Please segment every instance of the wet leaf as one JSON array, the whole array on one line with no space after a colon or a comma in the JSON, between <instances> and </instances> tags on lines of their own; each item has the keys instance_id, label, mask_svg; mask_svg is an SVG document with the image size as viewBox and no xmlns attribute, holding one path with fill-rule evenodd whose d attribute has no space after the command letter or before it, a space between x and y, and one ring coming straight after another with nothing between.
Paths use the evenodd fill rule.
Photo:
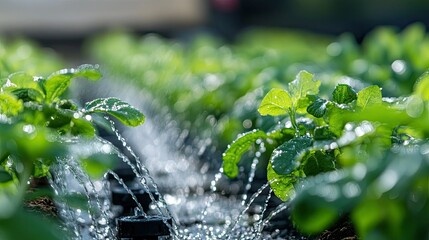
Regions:
<instances>
[{"instance_id":1,"label":"wet leaf","mask_svg":"<svg viewBox=\"0 0 429 240\"><path fill-rule=\"evenodd\" d=\"M313 150L306 153L305 154L302 158L302 160L303 170L307 177L308 176L313 176L323 172L327 172L330 171L335 170L335 157L332 150L330 153L322 150Z\"/></svg>"},{"instance_id":2,"label":"wet leaf","mask_svg":"<svg viewBox=\"0 0 429 240\"><path fill-rule=\"evenodd\" d=\"M70 82L74 75L73 75L72 71L66 70L61 70L49 76L44 83L44 88L46 92L46 99L49 103L53 101L64 93L68 88L70 84Z\"/></svg>"},{"instance_id":3,"label":"wet leaf","mask_svg":"<svg viewBox=\"0 0 429 240\"><path fill-rule=\"evenodd\" d=\"M68 88L70 84L71 79L77 77L83 77L87 78L91 80L96 80L100 78L101 74L98 69L98 66L90 65L86 64L74 69L75 68L69 69L64 69L56 72L50 75L43 83L44 88L46 93L46 99L49 103L53 101L64 93Z\"/></svg>"},{"instance_id":4,"label":"wet leaf","mask_svg":"<svg viewBox=\"0 0 429 240\"><path fill-rule=\"evenodd\" d=\"M100 73L99 67L98 65L84 64L82 65L80 65L76 70L74 74L77 77L83 77L94 81L100 79L102 76L101 71Z\"/></svg>"},{"instance_id":5,"label":"wet leaf","mask_svg":"<svg viewBox=\"0 0 429 240\"><path fill-rule=\"evenodd\" d=\"M19 88L28 88L36 90L40 90L37 81L34 81L34 77L23 72L18 72L9 75L7 80L5 84L1 87L6 90L13 90Z\"/></svg>"},{"instance_id":6,"label":"wet leaf","mask_svg":"<svg viewBox=\"0 0 429 240\"><path fill-rule=\"evenodd\" d=\"M335 89L332 95L333 95L333 101L339 104L347 104L357 99L357 95L355 91L352 88L352 87L346 84L338 84Z\"/></svg>"},{"instance_id":7,"label":"wet leaf","mask_svg":"<svg viewBox=\"0 0 429 240\"><path fill-rule=\"evenodd\" d=\"M287 201L294 193L294 186L293 184L297 182L297 180L296 176L290 175L280 175L276 173L272 167L271 163L268 163L267 170L267 178L270 183L270 186L273 191L275 195L283 201Z\"/></svg>"},{"instance_id":8,"label":"wet leaf","mask_svg":"<svg viewBox=\"0 0 429 240\"><path fill-rule=\"evenodd\" d=\"M357 97L357 106L363 109L369 106L377 105L382 103L382 95L380 87L374 85L365 88L358 92Z\"/></svg>"},{"instance_id":9,"label":"wet leaf","mask_svg":"<svg viewBox=\"0 0 429 240\"><path fill-rule=\"evenodd\" d=\"M344 117L344 115L351 114L351 111L347 109L341 108L337 106L333 103L328 109L327 117L327 121L329 124L329 130L338 136L341 136L345 125L347 121Z\"/></svg>"},{"instance_id":10,"label":"wet leaf","mask_svg":"<svg viewBox=\"0 0 429 240\"><path fill-rule=\"evenodd\" d=\"M294 80L288 84L288 90L292 99L294 105L296 105L300 99L304 98L308 95L317 95L319 91L319 89L321 82L313 79L313 74L310 73L306 71L300 71Z\"/></svg>"},{"instance_id":11,"label":"wet leaf","mask_svg":"<svg viewBox=\"0 0 429 240\"><path fill-rule=\"evenodd\" d=\"M291 139L295 137L296 130L292 128L280 128L282 129L275 130L268 133L267 134L267 138L269 138L269 139L281 142L284 142Z\"/></svg>"},{"instance_id":12,"label":"wet leaf","mask_svg":"<svg viewBox=\"0 0 429 240\"><path fill-rule=\"evenodd\" d=\"M313 136L314 140L330 140L335 139L336 135L332 132L329 130L329 126L320 126L322 127L317 127L314 129L314 133Z\"/></svg>"},{"instance_id":13,"label":"wet leaf","mask_svg":"<svg viewBox=\"0 0 429 240\"><path fill-rule=\"evenodd\" d=\"M60 109L50 108L44 108L44 113L47 119L49 119L46 123L47 126L51 128L59 128L65 125L68 125L72 119L73 118L71 113Z\"/></svg>"},{"instance_id":14,"label":"wet leaf","mask_svg":"<svg viewBox=\"0 0 429 240\"><path fill-rule=\"evenodd\" d=\"M323 117L326 112L327 109L327 105L328 101L324 99L320 98L317 99L307 107L307 112L317 118Z\"/></svg>"},{"instance_id":15,"label":"wet leaf","mask_svg":"<svg viewBox=\"0 0 429 240\"><path fill-rule=\"evenodd\" d=\"M274 150L271 157L270 161L275 172L278 174L284 175L291 174L299 165L298 157L302 152L312 145L313 142L311 138L307 137L299 137L290 140L281 145Z\"/></svg>"},{"instance_id":16,"label":"wet leaf","mask_svg":"<svg viewBox=\"0 0 429 240\"><path fill-rule=\"evenodd\" d=\"M271 89L263 99L259 108L258 107L258 112L262 115L269 115L273 116L284 115L288 113L289 109L293 108L292 107L292 100L288 92L282 89Z\"/></svg>"},{"instance_id":17,"label":"wet leaf","mask_svg":"<svg viewBox=\"0 0 429 240\"><path fill-rule=\"evenodd\" d=\"M58 102L58 106L60 109L77 110L78 108L78 107L72 100L66 99L68 100L61 100Z\"/></svg>"},{"instance_id":18,"label":"wet leaf","mask_svg":"<svg viewBox=\"0 0 429 240\"><path fill-rule=\"evenodd\" d=\"M34 164L33 175L34 177L38 177L38 178L46 176L49 172L49 165L44 164L42 161L40 161L36 160L35 162L34 160Z\"/></svg>"},{"instance_id":19,"label":"wet leaf","mask_svg":"<svg viewBox=\"0 0 429 240\"><path fill-rule=\"evenodd\" d=\"M233 178L237 176L239 172L237 164L238 164L243 154L248 151L251 146L253 146L258 139L264 139L268 136L263 131L259 130L255 130L243 134L238 136L236 140L235 140L229 145L227 149L223 154L223 169L226 176Z\"/></svg>"},{"instance_id":20,"label":"wet leaf","mask_svg":"<svg viewBox=\"0 0 429 240\"><path fill-rule=\"evenodd\" d=\"M43 98L43 96L41 92L37 90L29 88L19 88L12 91L10 92L13 94L19 99L20 99L25 102L32 101L36 101L40 102Z\"/></svg>"},{"instance_id":21,"label":"wet leaf","mask_svg":"<svg viewBox=\"0 0 429 240\"><path fill-rule=\"evenodd\" d=\"M126 125L131 126L137 126L143 123L145 119L145 117L140 111L133 107L129 104L116 98L99 98L101 99L96 99L90 102L86 103L85 107L86 113L94 113L96 112L107 113L115 117L119 120Z\"/></svg>"}]
</instances>

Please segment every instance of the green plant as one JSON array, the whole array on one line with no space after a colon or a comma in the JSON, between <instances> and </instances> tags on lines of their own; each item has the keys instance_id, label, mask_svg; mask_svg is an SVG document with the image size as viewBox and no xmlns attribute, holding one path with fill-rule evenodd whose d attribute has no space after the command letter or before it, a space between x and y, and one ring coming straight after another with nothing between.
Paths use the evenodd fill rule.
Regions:
<instances>
[{"instance_id":1,"label":"green plant","mask_svg":"<svg viewBox=\"0 0 429 240\"><path fill-rule=\"evenodd\" d=\"M238 164L244 152L254 145L257 140L262 140L274 146L267 168L267 178L276 196L285 201L292 200L293 219L300 229L309 234L319 233L330 226L343 215L350 214L360 236L366 239L400 239L407 238L416 239L420 236L429 236L426 227L419 223L409 226L412 230L401 231L399 227L413 219L427 219L428 205L426 201L429 196L427 185L428 168L427 143L429 128L426 124L429 120L428 109L428 92L429 74L425 73L416 82L412 96L383 99L381 89L377 86L369 86L357 92L347 84L338 84L332 94L332 100L317 96L320 82L314 81L308 72L301 72L296 79L288 84L287 90L273 89L263 99L258 110L262 114L275 116L287 115L290 123L279 127L279 129L267 133L257 130L241 135L229 147L223 155L224 173L231 178L238 175ZM377 209L384 204L388 209ZM304 117L299 121L297 115Z\"/></svg>"},{"instance_id":2,"label":"green plant","mask_svg":"<svg viewBox=\"0 0 429 240\"><path fill-rule=\"evenodd\" d=\"M12 223L29 215L21 209L28 186L27 182L34 177L41 177L49 174L49 168L59 158L68 154L68 138L79 142L96 137L96 123L92 118L98 113L111 115L126 125L131 126L136 126L144 123L144 115L128 104L116 98L97 99L87 103L82 109L69 99L65 99L64 95L68 88L72 79L82 77L97 81L101 76L98 66L88 65L82 65L74 69L64 69L53 73L46 78L32 76L22 72L10 74L7 78L1 79L0 108L0 221ZM87 156L81 161L90 176L99 177L100 173L112 167L112 162L104 159L110 153L106 153L104 157L99 154ZM14 239L17 227L7 228L10 224L0 224L0 236L4 239ZM54 228L43 227L39 232L35 229L30 230L41 239L41 235L47 234L44 239L61 239L60 235L52 234ZM22 239L28 239L27 235L22 235Z\"/></svg>"},{"instance_id":3,"label":"green plant","mask_svg":"<svg viewBox=\"0 0 429 240\"><path fill-rule=\"evenodd\" d=\"M90 45L90 51L97 61L102 62L112 74L119 75L121 79L150 92L155 100L164 106L168 107L174 118L182 127L187 129L192 137L213 139L212 144L222 149L239 133L246 129L255 128L250 124L243 126L244 121L248 122L254 119L239 113L235 114L234 109L236 102L248 92L259 88L264 85L273 85L284 76L291 75L288 66L297 63L317 61L325 61L325 49L329 42L328 37L299 32L274 30L257 30L247 32L240 37L240 41L232 45L225 45L212 37L200 36L188 43L163 39L159 36L149 35L140 38L130 34L120 33L110 33L93 40ZM258 44L262 40L267 44ZM308 45L314 46L309 50ZM292 76L296 74L293 70Z\"/></svg>"}]
</instances>

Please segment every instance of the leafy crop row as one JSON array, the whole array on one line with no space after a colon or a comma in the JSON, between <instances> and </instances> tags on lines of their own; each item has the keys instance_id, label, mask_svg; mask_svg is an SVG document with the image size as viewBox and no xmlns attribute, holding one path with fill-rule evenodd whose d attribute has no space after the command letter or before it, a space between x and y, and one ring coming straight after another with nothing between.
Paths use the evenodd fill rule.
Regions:
<instances>
[{"instance_id":1,"label":"leafy crop row","mask_svg":"<svg viewBox=\"0 0 429 240\"><path fill-rule=\"evenodd\" d=\"M128 104L116 98L97 99L87 103L82 108L78 106L71 100L64 97L72 80L76 78L86 78L92 80L97 80L102 76L97 66L89 65L82 65L77 68L58 70L47 77L35 76L22 72L11 73L6 77L0 79L1 90L0 95L0 231L1 239L64 239L57 226L46 223L36 215L30 214L23 209L23 202L39 194L28 192L28 182L36 178L50 175L50 167L60 159L71 155L69 149L73 144L86 143L96 136L97 114L109 114L128 126L136 126L144 122L144 115ZM113 152L96 152L87 156L81 156L81 163L91 176L98 177L102 176L106 170L113 167L112 162L108 160ZM25 226L25 230L21 229Z\"/></svg>"},{"instance_id":2,"label":"leafy crop row","mask_svg":"<svg viewBox=\"0 0 429 240\"><path fill-rule=\"evenodd\" d=\"M425 73L417 80L412 95L395 98L382 98L381 89L375 85L364 88L357 92L347 84L338 84L333 91L331 100L317 97L320 82L314 81L308 72L300 72L295 80L288 84L287 89L272 89L263 99L258 110L262 115L283 116L289 119L290 125L286 124L273 132L253 131L238 137L229 147L224 154L224 173L230 177L236 177L238 173L238 164L243 153L255 144L256 140L262 140L274 146L267 168L267 178L276 196L285 201L292 200L294 221L300 229L308 233L319 233L329 227L343 215L351 215L360 236L366 239L416 239L429 234L425 225L418 222L426 220L429 208L427 201L429 194L428 190L429 158L427 150L429 111L428 92L429 74ZM405 226L407 231L398 230L399 226ZM385 203L387 209L382 208Z\"/></svg>"},{"instance_id":3,"label":"leafy crop row","mask_svg":"<svg viewBox=\"0 0 429 240\"><path fill-rule=\"evenodd\" d=\"M349 34L344 34L329 44L324 37L313 35L282 35L264 32L242 35L243 41L231 46L221 46L206 40L201 40L187 46L151 36L141 40L126 34L109 35L98 39L91 45L93 54L114 73L127 77L135 84L149 90L156 96L168 96L160 101L169 106L175 117L197 135L207 132L222 150L231 142L223 155L223 172L231 178L240 175L248 159L247 150L256 150L263 141L266 151L261 158L266 158L266 176L276 196L291 203L294 222L304 233L315 234L327 229L342 217L351 218L359 236L365 239L421 239L429 236L426 226L428 221L428 159L427 152L428 125L429 47L429 37L422 24L414 24L401 31L387 26L374 30L359 44Z\"/></svg>"}]
</instances>

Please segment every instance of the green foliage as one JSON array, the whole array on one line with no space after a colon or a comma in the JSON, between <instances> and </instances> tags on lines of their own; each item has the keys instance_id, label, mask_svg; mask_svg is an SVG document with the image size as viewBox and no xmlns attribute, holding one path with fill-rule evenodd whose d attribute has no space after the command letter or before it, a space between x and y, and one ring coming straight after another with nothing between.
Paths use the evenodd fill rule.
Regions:
<instances>
[{"instance_id":1,"label":"green foliage","mask_svg":"<svg viewBox=\"0 0 429 240\"><path fill-rule=\"evenodd\" d=\"M224 152L223 157L223 170L225 175L232 178L237 176L239 172L237 164L238 164L240 160L242 155L247 151L248 151L251 146L255 144L256 140L268 138L265 132L259 130L255 131L248 132L238 136L236 140L229 145L228 149Z\"/></svg>"},{"instance_id":2,"label":"green foliage","mask_svg":"<svg viewBox=\"0 0 429 240\"><path fill-rule=\"evenodd\" d=\"M143 114L129 104L120 100L116 98L107 98L103 99L97 99L92 101L85 104L85 112L90 114L97 112L107 113L115 117L123 123L129 126L137 126L143 123L145 119Z\"/></svg>"},{"instance_id":3,"label":"green foliage","mask_svg":"<svg viewBox=\"0 0 429 240\"><path fill-rule=\"evenodd\" d=\"M292 173L299 165L298 159L299 159L301 154L308 148L312 146L312 139L304 136L305 137L300 137L292 139L284 143L275 149L272 154L270 161L272 165L273 170L278 174L283 175L287 175Z\"/></svg>"},{"instance_id":4,"label":"green foliage","mask_svg":"<svg viewBox=\"0 0 429 240\"><path fill-rule=\"evenodd\" d=\"M339 218L340 214L351 213L359 234L362 238L369 239L377 236L381 239L402 239L406 238L415 239L429 234L420 221L427 219L428 203L423 199L427 199L427 179L429 167L426 154L422 154L421 148L427 148L426 144L421 146L399 147L388 150L381 159L374 157L365 164L360 163L343 171L329 173L304 181L303 188L298 191L297 197L294 201L293 214L296 224L303 230L310 233L319 232L333 224L335 219ZM331 219L320 221L319 216L323 219L326 212L333 212ZM414 196L415 200L411 203L408 198Z\"/></svg>"},{"instance_id":5,"label":"green foliage","mask_svg":"<svg viewBox=\"0 0 429 240\"><path fill-rule=\"evenodd\" d=\"M292 100L288 92L284 90L280 89L272 89L267 94L262 101L260 106L258 110L261 115L272 115L270 116L286 115L291 108L292 110Z\"/></svg>"},{"instance_id":6,"label":"green foliage","mask_svg":"<svg viewBox=\"0 0 429 240\"><path fill-rule=\"evenodd\" d=\"M100 78L101 74L97 66L89 65L82 65L77 68L65 69L53 73L46 78L29 75L23 72L11 73L8 77L1 80L0 107L0 233L0 239L62 239L64 234L59 231L56 226L27 213L21 209L27 192L28 182L32 179L49 175L50 166L70 154L74 143L90 141L96 135L95 124L91 115L99 112L109 114L117 118L126 125L136 126L144 122L144 115L128 104L116 98L98 99L86 104L86 108L82 109L70 100L63 98L69 87L72 79L80 77L96 80ZM100 178L106 171L114 166L116 158L112 158L111 152L102 151L92 154L75 154L80 158L82 166L92 178ZM15 229L25 223L29 223L21 233Z\"/></svg>"},{"instance_id":7,"label":"green foliage","mask_svg":"<svg viewBox=\"0 0 429 240\"><path fill-rule=\"evenodd\" d=\"M288 90L291 95L292 101L293 101L293 105L297 107L299 102L299 101L303 101L309 95L316 95L319 93L319 89L321 82L313 79L313 74L310 73L306 71L300 71L294 80L288 84Z\"/></svg>"},{"instance_id":8,"label":"green foliage","mask_svg":"<svg viewBox=\"0 0 429 240\"><path fill-rule=\"evenodd\" d=\"M377 86L370 86L358 92L357 97L357 103L356 103L358 107L365 108L369 106L380 104L382 103L382 96L381 89Z\"/></svg>"},{"instance_id":9,"label":"green foliage","mask_svg":"<svg viewBox=\"0 0 429 240\"><path fill-rule=\"evenodd\" d=\"M288 86L288 90L274 89L268 92L266 96L264 97L258 110L261 114L275 116L289 114L293 129L285 128L272 132L266 133L261 130L253 131L247 134L241 135L235 140L225 152L223 156L224 166L224 173L229 177L235 177L238 173L238 164L243 154L254 144L256 140L260 141L265 140L269 145L271 140L275 142L270 144L273 148L267 169L267 178L276 196L285 201L293 194L294 185L299 179L307 174L314 175L316 171L324 172L334 168L336 158L321 151L312 150L313 148L314 139L332 139L332 133L325 129L323 133L317 130L317 138L311 136L314 132L314 127L313 123L309 118L301 121L296 121L295 116L297 113L298 106L309 109L316 109L314 111L321 118L326 110L326 106L324 106L322 111L318 111L316 104L317 100L310 104L307 99L314 99L314 94L318 93L320 82L313 80L313 75L304 71L297 74L295 79ZM317 105L326 105L328 101L321 99L322 104Z\"/></svg>"},{"instance_id":10,"label":"green foliage","mask_svg":"<svg viewBox=\"0 0 429 240\"><path fill-rule=\"evenodd\" d=\"M323 117L325 115L327 108L328 101L324 99L320 98L317 98L316 100L307 107L307 112L317 118Z\"/></svg>"},{"instance_id":11,"label":"green foliage","mask_svg":"<svg viewBox=\"0 0 429 240\"><path fill-rule=\"evenodd\" d=\"M222 46L217 40L202 38L187 46L152 36L139 39L126 34L115 34L99 38L92 46L92 53L113 72L150 92L155 96L169 96L158 99L160 103L168 106L178 122L189 129L192 134L213 139L222 149L241 132L251 132L238 137L226 151L223 159L225 175L236 178L243 154L250 150L257 150L258 143L264 143L267 151L261 157L267 164L267 178L275 195L284 201L292 201L293 218L298 227L305 232L315 234L331 226L343 215L349 215L362 239L416 239L427 238L427 202L420 199L428 199L427 174L424 169L415 174L403 174L393 165L399 163L404 171L418 163L425 169L426 160L429 116L428 90L429 48L429 37L423 24L413 24L401 31L390 27L377 28L366 36L360 45L350 34L344 34L328 45L318 44L317 37L284 36L277 32L247 33L242 39L247 40L232 46ZM396 191L379 193L377 186L393 172L401 178L395 182L389 182ZM306 138L311 144L298 150L287 147ZM420 153L410 153L413 147L419 148ZM406 166L399 158L407 159ZM311 72L321 81L315 81Z\"/></svg>"},{"instance_id":12,"label":"green foliage","mask_svg":"<svg viewBox=\"0 0 429 240\"><path fill-rule=\"evenodd\" d=\"M302 161L304 166L303 171L306 176L313 176L318 174L321 173L330 171L335 170L335 166L336 156L334 155L334 151L314 150L305 153L304 157L303 155L301 162Z\"/></svg>"},{"instance_id":13,"label":"green foliage","mask_svg":"<svg viewBox=\"0 0 429 240\"><path fill-rule=\"evenodd\" d=\"M98 66L94 66L87 64L79 66L77 69L65 69L55 72L46 78L46 80L41 80L41 86L43 90L46 95L46 101L49 103L55 100L65 92L68 88L70 84L72 78L79 77L83 77L87 78L91 80L97 80L101 77L101 73L97 70Z\"/></svg>"},{"instance_id":14,"label":"green foliage","mask_svg":"<svg viewBox=\"0 0 429 240\"><path fill-rule=\"evenodd\" d=\"M351 86L344 84L337 85L332 94L332 101L315 96L314 101L307 106L307 117L312 117L316 126L296 124L297 132L289 138L279 139L273 149L267 169L267 178L276 196L284 201L291 200L293 219L298 228L307 234L317 234L330 227L345 214L350 215L360 236L366 239L403 239L409 237L416 240L418 236L428 236L429 231L422 225L409 226L407 219L424 219L429 205L423 200L429 197L427 190L427 179L429 167L427 159L428 111L429 102L425 98L423 87L425 79L424 74L416 84L415 91L411 96L383 100L380 86L369 86L356 93ZM264 99L278 99L275 94L282 96L288 92L277 89L268 93ZM413 231L399 231L399 227L405 225ZM409 196L419 196L415 202L409 203ZM289 108L290 120L294 119ZM421 212L415 209L426 209Z\"/></svg>"},{"instance_id":15,"label":"green foliage","mask_svg":"<svg viewBox=\"0 0 429 240\"><path fill-rule=\"evenodd\" d=\"M340 84L338 85L337 85L333 93L333 101L339 104L347 104L357 99L357 97L356 93L349 85L345 84Z\"/></svg>"},{"instance_id":16,"label":"green foliage","mask_svg":"<svg viewBox=\"0 0 429 240\"><path fill-rule=\"evenodd\" d=\"M0 93L0 112L6 116L7 117L13 116L18 114L23 108L23 106L22 102L17 99L14 95L5 93Z\"/></svg>"},{"instance_id":17,"label":"green foliage","mask_svg":"<svg viewBox=\"0 0 429 240\"><path fill-rule=\"evenodd\" d=\"M292 174L286 175L281 175L276 173L272 167L271 163L268 163L267 170L267 180L270 182L270 186L273 190L276 196L282 200L285 201L292 197L294 194L294 185L297 181L299 176L296 176Z\"/></svg>"},{"instance_id":18,"label":"green foliage","mask_svg":"<svg viewBox=\"0 0 429 240\"><path fill-rule=\"evenodd\" d=\"M117 118L128 126L136 126L144 122L144 115L128 104L116 98L98 99L86 104L85 109L80 109L70 100L60 99L70 84L71 79L78 77L85 77L95 81L101 77L98 67L86 64L74 69L66 69L55 72L45 79L41 77L33 77L23 73L14 73L9 76L2 87L1 100L0 104L1 108L0 114L7 118L6 123L1 123L0 128L2 140L0 146L5 159L9 158L14 163L20 162L37 176L42 176L48 173L49 165L55 162L55 158L65 154L66 150L63 143L59 142L59 136L81 136L92 138L95 134L94 124L91 120L90 114L98 112L107 113ZM111 166L108 160L106 166ZM7 169L13 169L10 165ZM87 161L91 163L98 161Z\"/></svg>"}]
</instances>

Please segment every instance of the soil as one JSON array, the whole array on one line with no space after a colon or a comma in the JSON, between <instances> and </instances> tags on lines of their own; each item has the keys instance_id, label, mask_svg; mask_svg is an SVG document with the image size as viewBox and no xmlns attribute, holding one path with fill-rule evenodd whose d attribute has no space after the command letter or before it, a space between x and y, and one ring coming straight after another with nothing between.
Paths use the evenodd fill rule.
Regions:
<instances>
[{"instance_id":1,"label":"soil","mask_svg":"<svg viewBox=\"0 0 429 240\"><path fill-rule=\"evenodd\" d=\"M42 194L25 202L25 207L28 211L33 212L39 213L45 216L55 218L58 216L58 212L54 202L50 194L46 194L52 191L46 178L33 178L30 183L30 185L27 193L29 194L36 193L43 188L45 194Z\"/></svg>"},{"instance_id":2,"label":"soil","mask_svg":"<svg viewBox=\"0 0 429 240\"><path fill-rule=\"evenodd\" d=\"M30 211L30 212L34 212L42 214L49 217L57 217L57 209L52 199L48 197L40 197L25 203L26 209Z\"/></svg>"},{"instance_id":3,"label":"soil","mask_svg":"<svg viewBox=\"0 0 429 240\"><path fill-rule=\"evenodd\" d=\"M319 237L318 240L358 240L358 238L356 234L356 232L351 222L347 220L340 222L332 228L323 232Z\"/></svg>"}]
</instances>

